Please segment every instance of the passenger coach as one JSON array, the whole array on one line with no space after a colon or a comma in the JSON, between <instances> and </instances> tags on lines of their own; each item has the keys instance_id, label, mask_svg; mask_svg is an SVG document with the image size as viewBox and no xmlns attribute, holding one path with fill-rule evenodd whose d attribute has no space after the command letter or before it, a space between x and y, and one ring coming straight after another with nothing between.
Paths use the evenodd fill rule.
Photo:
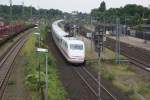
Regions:
<instances>
[{"instance_id":1,"label":"passenger coach","mask_svg":"<svg viewBox=\"0 0 150 100\"><path fill-rule=\"evenodd\" d=\"M57 20L59 21L55 21L52 25L52 32L53 30L52 35L54 40L57 46L67 61L71 63L84 63L85 59L85 49L84 42L74 37L69 37L69 33L68 33L64 31L59 27L58 23L62 22L64 20Z\"/></svg>"}]
</instances>

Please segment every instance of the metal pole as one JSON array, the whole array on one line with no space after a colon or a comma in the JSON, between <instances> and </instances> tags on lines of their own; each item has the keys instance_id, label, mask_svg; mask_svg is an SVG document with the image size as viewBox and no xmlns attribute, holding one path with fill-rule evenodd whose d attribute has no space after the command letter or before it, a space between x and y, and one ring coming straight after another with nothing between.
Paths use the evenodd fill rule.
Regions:
<instances>
[{"instance_id":1,"label":"metal pole","mask_svg":"<svg viewBox=\"0 0 150 100\"><path fill-rule=\"evenodd\" d=\"M40 20L40 7L38 5L38 12L39 10L38 14Z\"/></svg>"},{"instance_id":2,"label":"metal pole","mask_svg":"<svg viewBox=\"0 0 150 100\"><path fill-rule=\"evenodd\" d=\"M92 42L93 38L93 34L92 32L91 39L91 53L93 49L93 44L92 46L93 40Z\"/></svg>"},{"instance_id":3,"label":"metal pole","mask_svg":"<svg viewBox=\"0 0 150 100\"><path fill-rule=\"evenodd\" d=\"M10 0L10 23L12 20L12 0Z\"/></svg>"},{"instance_id":4,"label":"metal pole","mask_svg":"<svg viewBox=\"0 0 150 100\"><path fill-rule=\"evenodd\" d=\"M13 31L11 23L12 21L12 0L10 0L10 26L11 24L10 31L11 35L12 33L12 29Z\"/></svg>"},{"instance_id":5,"label":"metal pole","mask_svg":"<svg viewBox=\"0 0 150 100\"><path fill-rule=\"evenodd\" d=\"M39 79L37 79L37 89L36 87L37 94L39 90ZM36 62L38 62L39 61L38 57L39 55L37 51L36 54ZM38 67L38 63L36 63L36 70ZM38 94L38 95L39 95L40 94Z\"/></svg>"},{"instance_id":6,"label":"metal pole","mask_svg":"<svg viewBox=\"0 0 150 100\"><path fill-rule=\"evenodd\" d=\"M100 40L100 36L98 36L98 50L99 48L98 55L98 64L99 68L100 66L101 60L100 62L101 58L101 53ZM102 100L100 98L100 72L98 72L98 83L99 81L98 90L98 100ZM99 32L99 34L100 34L100 33Z\"/></svg>"},{"instance_id":7,"label":"metal pole","mask_svg":"<svg viewBox=\"0 0 150 100\"><path fill-rule=\"evenodd\" d=\"M75 25L73 25L73 31L74 37L77 37L75 30L76 31L75 29Z\"/></svg>"},{"instance_id":8,"label":"metal pole","mask_svg":"<svg viewBox=\"0 0 150 100\"><path fill-rule=\"evenodd\" d=\"M39 60L40 62L39 57L39 52L37 52L37 60L38 64L37 62L37 67L39 71L38 75L39 74L37 81L37 95L39 100L41 99L40 96L41 95L40 92L40 70L39 67L40 67L39 63L40 65Z\"/></svg>"},{"instance_id":9,"label":"metal pole","mask_svg":"<svg viewBox=\"0 0 150 100\"><path fill-rule=\"evenodd\" d=\"M40 54L38 52L38 91L40 94L40 84L41 86L40 82L41 78L40 80Z\"/></svg>"},{"instance_id":10,"label":"metal pole","mask_svg":"<svg viewBox=\"0 0 150 100\"><path fill-rule=\"evenodd\" d=\"M40 100L40 58L39 60L40 56L39 58L40 55L38 51L37 53L37 65L38 73L37 86L38 97Z\"/></svg>"},{"instance_id":11,"label":"metal pole","mask_svg":"<svg viewBox=\"0 0 150 100\"><path fill-rule=\"evenodd\" d=\"M32 4L30 10L30 16L32 20Z\"/></svg>"},{"instance_id":12,"label":"metal pole","mask_svg":"<svg viewBox=\"0 0 150 100\"><path fill-rule=\"evenodd\" d=\"M126 19L126 15L125 17L125 34L126 36L127 32L126 28L127 30L126 25L127 27Z\"/></svg>"},{"instance_id":13,"label":"metal pole","mask_svg":"<svg viewBox=\"0 0 150 100\"><path fill-rule=\"evenodd\" d=\"M105 16L103 20L104 20L104 25L103 29L104 27L103 32L103 40L102 41L104 42L104 36L106 33L106 21ZM103 55L105 52L104 43L103 43L102 48ZM102 59L103 59L103 58L102 57Z\"/></svg>"},{"instance_id":14,"label":"metal pole","mask_svg":"<svg viewBox=\"0 0 150 100\"><path fill-rule=\"evenodd\" d=\"M100 36L98 36L98 65L100 65L100 55L101 57L100 52L101 52L100 49ZM99 34L100 34L100 33L99 32Z\"/></svg>"},{"instance_id":15,"label":"metal pole","mask_svg":"<svg viewBox=\"0 0 150 100\"><path fill-rule=\"evenodd\" d=\"M143 32L144 38L144 42L146 45L147 41L147 37L146 39L147 33L145 32Z\"/></svg>"},{"instance_id":16,"label":"metal pole","mask_svg":"<svg viewBox=\"0 0 150 100\"><path fill-rule=\"evenodd\" d=\"M100 85L100 72L98 72L98 83L99 81L98 90L98 94L99 92L98 96L98 100L101 100L100 93L101 90Z\"/></svg>"},{"instance_id":17,"label":"metal pole","mask_svg":"<svg viewBox=\"0 0 150 100\"><path fill-rule=\"evenodd\" d=\"M38 41L39 39L38 44L39 42L39 49L40 47L40 34L39 37Z\"/></svg>"},{"instance_id":18,"label":"metal pole","mask_svg":"<svg viewBox=\"0 0 150 100\"><path fill-rule=\"evenodd\" d=\"M46 86L45 99L46 100L48 100L48 65L47 67L48 63L47 62L48 58L46 53L46 77L45 78Z\"/></svg>"},{"instance_id":19,"label":"metal pole","mask_svg":"<svg viewBox=\"0 0 150 100\"><path fill-rule=\"evenodd\" d=\"M116 28L116 54L115 52L116 60L116 64L120 64L120 36L119 25L120 21L118 17L116 20L116 25L117 23Z\"/></svg>"},{"instance_id":20,"label":"metal pole","mask_svg":"<svg viewBox=\"0 0 150 100\"><path fill-rule=\"evenodd\" d=\"M98 90L98 100L101 100L100 93L101 89L100 91L101 87L100 89L100 70L98 73L98 83L99 81ZM98 65L100 68L101 60L101 52L100 54L101 50L100 49L98 55L99 53L98 57L99 56L98 61Z\"/></svg>"},{"instance_id":21,"label":"metal pole","mask_svg":"<svg viewBox=\"0 0 150 100\"><path fill-rule=\"evenodd\" d=\"M37 83L38 87L38 92L40 89L40 84L41 86L40 81L41 80L40 77L41 73L40 72L40 54L38 53L37 52L38 56L37 55L38 62L38 66L37 64L38 68L38 85ZM40 35L37 35L38 45L39 43L39 49L40 47Z\"/></svg>"},{"instance_id":22,"label":"metal pole","mask_svg":"<svg viewBox=\"0 0 150 100\"><path fill-rule=\"evenodd\" d=\"M22 2L22 17L24 20L24 2Z\"/></svg>"},{"instance_id":23,"label":"metal pole","mask_svg":"<svg viewBox=\"0 0 150 100\"><path fill-rule=\"evenodd\" d=\"M118 64L120 64L120 35L122 31L121 31L119 27L120 25L120 18L118 21Z\"/></svg>"},{"instance_id":24,"label":"metal pole","mask_svg":"<svg viewBox=\"0 0 150 100\"><path fill-rule=\"evenodd\" d=\"M118 39L117 35L118 37L117 29L118 31L117 19L116 20L116 46L115 50L116 48L115 53L116 65L118 62Z\"/></svg>"},{"instance_id":25,"label":"metal pole","mask_svg":"<svg viewBox=\"0 0 150 100\"><path fill-rule=\"evenodd\" d=\"M90 23L92 26L92 15L90 15Z\"/></svg>"}]
</instances>

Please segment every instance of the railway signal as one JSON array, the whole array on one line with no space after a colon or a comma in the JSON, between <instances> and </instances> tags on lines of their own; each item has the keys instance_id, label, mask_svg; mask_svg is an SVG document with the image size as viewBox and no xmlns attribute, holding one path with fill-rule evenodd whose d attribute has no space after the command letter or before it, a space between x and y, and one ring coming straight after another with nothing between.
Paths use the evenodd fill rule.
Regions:
<instances>
[{"instance_id":1,"label":"railway signal","mask_svg":"<svg viewBox=\"0 0 150 100\"><path fill-rule=\"evenodd\" d=\"M8 1L10 2L10 22L12 22L12 0ZM12 34L12 30L13 30L11 27L10 31Z\"/></svg>"},{"instance_id":2,"label":"railway signal","mask_svg":"<svg viewBox=\"0 0 150 100\"><path fill-rule=\"evenodd\" d=\"M32 21L32 4L30 7L30 18Z\"/></svg>"},{"instance_id":3,"label":"railway signal","mask_svg":"<svg viewBox=\"0 0 150 100\"><path fill-rule=\"evenodd\" d=\"M95 50L98 54L98 65L100 65L101 55L101 53L103 49L104 44L104 40L105 28L100 26L99 24L95 29L96 33L95 31L94 38ZM98 100L101 100L100 95L101 88L100 87L100 80L101 80L100 76L100 72L98 72L98 80L99 84L98 91Z\"/></svg>"},{"instance_id":4,"label":"railway signal","mask_svg":"<svg viewBox=\"0 0 150 100\"><path fill-rule=\"evenodd\" d=\"M73 25L72 29L73 27L73 33L74 35L72 36L77 37L78 33L77 34L78 28L78 26L77 25Z\"/></svg>"},{"instance_id":5,"label":"railway signal","mask_svg":"<svg viewBox=\"0 0 150 100\"><path fill-rule=\"evenodd\" d=\"M104 43L104 38L105 32L103 28L99 26L97 26L95 30L96 31L94 35L94 38L95 50L98 54L98 57L100 57L100 54L103 49Z\"/></svg>"},{"instance_id":6,"label":"railway signal","mask_svg":"<svg viewBox=\"0 0 150 100\"><path fill-rule=\"evenodd\" d=\"M25 11L24 6L24 2L22 2L22 17L24 20L25 16Z\"/></svg>"},{"instance_id":7,"label":"railway signal","mask_svg":"<svg viewBox=\"0 0 150 100\"><path fill-rule=\"evenodd\" d=\"M10 23L12 20L12 0L9 1L10 5Z\"/></svg>"},{"instance_id":8,"label":"railway signal","mask_svg":"<svg viewBox=\"0 0 150 100\"><path fill-rule=\"evenodd\" d=\"M37 48L36 51L42 53L46 53L45 58L46 56L45 69L45 73L46 71L45 76L45 81L46 85L45 89L46 87L45 92L45 100L48 100L48 49L42 48ZM40 72L40 71L39 70L39 72ZM39 81L40 81L40 80L39 79Z\"/></svg>"},{"instance_id":9,"label":"railway signal","mask_svg":"<svg viewBox=\"0 0 150 100\"><path fill-rule=\"evenodd\" d=\"M40 42L41 38L40 34L41 35L40 33L33 33L38 36L36 37L37 39L35 40L38 40L38 47L40 47ZM38 30L38 27L34 27L37 28Z\"/></svg>"},{"instance_id":10,"label":"railway signal","mask_svg":"<svg viewBox=\"0 0 150 100\"><path fill-rule=\"evenodd\" d=\"M115 55L116 59L116 64L120 64L120 19L118 17L116 20L116 51Z\"/></svg>"},{"instance_id":11,"label":"railway signal","mask_svg":"<svg viewBox=\"0 0 150 100\"><path fill-rule=\"evenodd\" d=\"M41 74L40 70L41 70L40 64L39 53L36 53L37 58L36 56L37 60L37 62L38 74L37 87L37 91L41 90L40 89L41 83L40 85L41 76L40 78ZM38 41L38 46L36 47L40 48L40 33L33 33L38 36L36 36L36 41ZM40 50L42 53L42 49L39 49L35 50L39 52ZM34 27L37 28L39 27Z\"/></svg>"}]
</instances>

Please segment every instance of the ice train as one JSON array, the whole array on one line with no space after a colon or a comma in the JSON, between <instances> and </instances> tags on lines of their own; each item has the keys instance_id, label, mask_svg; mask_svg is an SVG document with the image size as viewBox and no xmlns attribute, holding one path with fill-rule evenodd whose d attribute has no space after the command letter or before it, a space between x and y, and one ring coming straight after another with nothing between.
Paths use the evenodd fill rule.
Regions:
<instances>
[{"instance_id":1,"label":"ice train","mask_svg":"<svg viewBox=\"0 0 150 100\"><path fill-rule=\"evenodd\" d=\"M69 37L69 33L65 32L62 28L60 28L58 24L63 21L65 20L58 20L52 23L52 35L53 39L55 42L55 43L59 49L60 51L68 62L75 64L79 64L84 63L85 59L85 47L84 42L74 37Z\"/></svg>"}]
</instances>

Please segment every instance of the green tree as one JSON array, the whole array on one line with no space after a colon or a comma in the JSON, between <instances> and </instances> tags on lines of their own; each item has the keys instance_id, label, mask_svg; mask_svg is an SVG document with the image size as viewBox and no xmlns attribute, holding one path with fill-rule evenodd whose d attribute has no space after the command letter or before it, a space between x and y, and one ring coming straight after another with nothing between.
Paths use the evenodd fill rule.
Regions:
<instances>
[{"instance_id":1,"label":"green tree","mask_svg":"<svg viewBox=\"0 0 150 100\"><path fill-rule=\"evenodd\" d=\"M106 10L106 5L104 1L102 1L99 8L100 11L103 12Z\"/></svg>"},{"instance_id":2,"label":"green tree","mask_svg":"<svg viewBox=\"0 0 150 100\"><path fill-rule=\"evenodd\" d=\"M100 20L101 18L105 18L105 19L113 22L116 17L119 17L121 20L121 24L125 24L125 23L131 26L137 25L143 23L143 19L149 19L150 21L150 9L139 5L133 4L129 4L123 7L117 8L111 8L107 10L106 11L105 2L102 2L99 8L95 9L92 10L91 13L92 16L95 17Z\"/></svg>"},{"instance_id":3,"label":"green tree","mask_svg":"<svg viewBox=\"0 0 150 100\"><path fill-rule=\"evenodd\" d=\"M33 7L32 8L32 14L33 18L45 18L49 19L52 18L61 17L63 16L63 12L57 9L48 9L50 10L46 9L38 9L38 10ZM22 19L22 5L13 5L12 10L12 19L15 20ZM8 20L10 16L10 7L6 5L0 5L0 17L2 17L6 20L3 21L8 21ZM24 9L24 15L25 13L24 19L27 20L31 17L30 13L31 11L31 7L29 7L25 6Z\"/></svg>"}]
</instances>

